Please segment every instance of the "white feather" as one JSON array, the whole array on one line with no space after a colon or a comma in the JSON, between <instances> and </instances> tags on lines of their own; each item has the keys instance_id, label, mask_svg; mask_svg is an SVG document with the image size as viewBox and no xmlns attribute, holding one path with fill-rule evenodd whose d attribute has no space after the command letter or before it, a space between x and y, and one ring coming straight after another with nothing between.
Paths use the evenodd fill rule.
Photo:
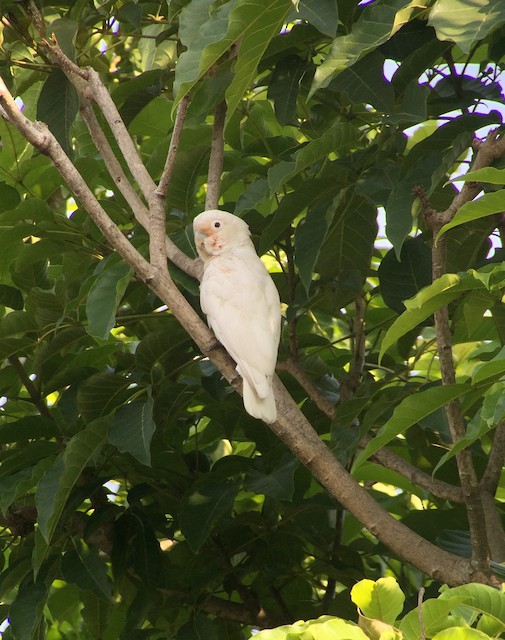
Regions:
<instances>
[{"instance_id":1,"label":"white feather","mask_svg":"<svg viewBox=\"0 0 505 640\"><path fill-rule=\"evenodd\" d=\"M198 251L204 262L204 273L200 287L201 306L215 335L237 363L237 371L243 379L243 393L245 410L251 415L270 423L276 420L276 409L272 383L276 363L280 331L280 302L277 290L270 276L255 251L247 224L239 218L227 212L214 210L204 212L194 219L195 239Z\"/></svg>"}]
</instances>

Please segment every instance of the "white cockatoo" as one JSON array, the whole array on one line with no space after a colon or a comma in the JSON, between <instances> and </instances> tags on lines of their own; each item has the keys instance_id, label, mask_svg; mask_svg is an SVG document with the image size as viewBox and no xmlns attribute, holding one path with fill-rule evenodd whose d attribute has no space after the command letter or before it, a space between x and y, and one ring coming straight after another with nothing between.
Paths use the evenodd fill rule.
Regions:
<instances>
[{"instance_id":1,"label":"white cockatoo","mask_svg":"<svg viewBox=\"0 0 505 640\"><path fill-rule=\"evenodd\" d=\"M277 289L264 265L256 253L247 223L233 214L218 210L208 210L196 216L193 223L196 248L204 263L204 272L200 287L200 299L202 311L206 314L209 326L237 364L236 370L243 379L243 398L246 411L251 415L268 423L275 422L277 413L272 383L277 357L281 322L280 301Z\"/></svg>"}]
</instances>

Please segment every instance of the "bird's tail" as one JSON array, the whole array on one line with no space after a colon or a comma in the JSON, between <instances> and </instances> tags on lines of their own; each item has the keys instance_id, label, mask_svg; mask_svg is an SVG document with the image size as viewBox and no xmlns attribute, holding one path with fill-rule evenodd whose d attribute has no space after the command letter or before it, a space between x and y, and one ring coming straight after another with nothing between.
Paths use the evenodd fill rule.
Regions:
<instances>
[{"instance_id":1,"label":"bird's tail","mask_svg":"<svg viewBox=\"0 0 505 640\"><path fill-rule=\"evenodd\" d=\"M244 406L247 412L254 417L262 420L268 424L275 422L277 416L277 412L273 388L270 386L269 392L265 398L260 398L252 385L248 382L246 378L243 378L243 394Z\"/></svg>"}]
</instances>

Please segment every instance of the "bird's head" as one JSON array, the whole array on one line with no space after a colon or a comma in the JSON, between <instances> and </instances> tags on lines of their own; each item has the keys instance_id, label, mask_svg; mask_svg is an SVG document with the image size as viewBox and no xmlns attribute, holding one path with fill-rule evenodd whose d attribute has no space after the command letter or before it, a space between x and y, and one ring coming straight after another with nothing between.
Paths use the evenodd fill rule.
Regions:
<instances>
[{"instance_id":1,"label":"bird's head","mask_svg":"<svg viewBox=\"0 0 505 640\"><path fill-rule=\"evenodd\" d=\"M249 228L246 222L240 218L228 212L217 210L208 210L196 216L193 222L193 226L196 248L201 258L205 261L211 257L220 255L232 248L240 245L250 240L250 233Z\"/></svg>"}]
</instances>

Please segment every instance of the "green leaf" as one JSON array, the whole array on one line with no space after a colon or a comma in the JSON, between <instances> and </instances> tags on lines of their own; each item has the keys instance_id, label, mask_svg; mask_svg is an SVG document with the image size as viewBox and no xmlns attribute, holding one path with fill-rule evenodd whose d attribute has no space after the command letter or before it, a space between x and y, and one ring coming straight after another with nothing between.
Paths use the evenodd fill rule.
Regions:
<instances>
[{"instance_id":1,"label":"green leaf","mask_svg":"<svg viewBox=\"0 0 505 640\"><path fill-rule=\"evenodd\" d=\"M86 304L86 312L88 320L87 330L90 335L102 339L107 339L111 330L114 326L117 308L124 294L132 276L132 269L125 262L119 261L113 255L111 260L104 258L97 269L97 276L93 283L89 292Z\"/></svg>"},{"instance_id":2,"label":"green leaf","mask_svg":"<svg viewBox=\"0 0 505 640\"><path fill-rule=\"evenodd\" d=\"M24 303L24 299L22 294L20 290L16 288L6 285L0 284L0 305L8 307L15 310L19 310L23 309Z\"/></svg>"},{"instance_id":3,"label":"green leaf","mask_svg":"<svg viewBox=\"0 0 505 640\"><path fill-rule=\"evenodd\" d=\"M466 0L437 0L430 10L428 24L435 29L439 40L451 40L457 44L466 55L472 50L474 43L483 39L505 22L505 8L499 0L474 0L470 3Z\"/></svg>"},{"instance_id":4,"label":"green leaf","mask_svg":"<svg viewBox=\"0 0 505 640\"><path fill-rule=\"evenodd\" d=\"M383 357L384 353L403 336L433 314L436 310L454 300L464 293L473 289L479 288L479 283L476 279L466 275L445 274L430 285L422 289L415 297L405 301L406 310L399 316L387 331L382 342L379 359Z\"/></svg>"},{"instance_id":5,"label":"green leaf","mask_svg":"<svg viewBox=\"0 0 505 640\"><path fill-rule=\"evenodd\" d=\"M68 157L73 158L73 152L70 140L70 132L79 108L79 99L76 90L61 69L54 69L44 83L37 105L37 119L46 123Z\"/></svg>"},{"instance_id":6,"label":"green leaf","mask_svg":"<svg viewBox=\"0 0 505 640\"><path fill-rule=\"evenodd\" d=\"M273 101L276 118L281 125L291 124L295 124L297 120L296 113L297 100L299 91L300 83L306 67L306 63L299 56L293 55L284 57L278 62L274 70L269 84L267 96Z\"/></svg>"},{"instance_id":7,"label":"green leaf","mask_svg":"<svg viewBox=\"0 0 505 640\"><path fill-rule=\"evenodd\" d=\"M424 287L429 285L432 279L431 266L431 252L422 237L407 238L401 249L400 261L398 261L394 249L388 251L380 263L378 271L380 290L385 303L392 309L401 314L405 309L404 300L411 298Z\"/></svg>"},{"instance_id":8,"label":"green leaf","mask_svg":"<svg viewBox=\"0 0 505 640\"><path fill-rule=\"evenodd\" d=\"M432 640L491 640L490 636L476 629L472 629L465 626L453 627L442 631L433 636Z\"/></svg>"},{"instance_id":9,"label":"green leaf","mask_svg":"<svg viewBox=\"0 0 505 640\"><path fill-rule=\"evenodd\" d=\"M470 181L473 182L481 182L485 183L505 185L505 169L499 169L495 167L487 167L473 171L470 171L460 176L452 178L450 182L457 182L461 181L466 182Z\"/></svg>"},{"instance_id":10,"label":"green leaf","mask_svg":"<svg viewBox=\"0 0 505 640\"><path fill-rule=\"evenodd\" d=\"M295 18L305 20L311 24L322 33L334 39L338 26L338 5L337 0L298 0L296 3L296 12L294 15Z\"/></svg>"},{"instance_id":11,"label":"green leaf","mask_svg":"<svg viewBox=\"0 0 505 640\"><path fill-rule=\"evenodd\" d=\"M240 30L240 44L235 69L235 75L225 94L227 105L227 123L233 114L245 92L253 81L256 74L257 67L271 39L279 33L285 18L291 6L290 0L238 0L236 7L231 11L229 24L231 28Z\"/></svg>"},{"instance_id":12,"label":"green leaf","mask_svg":"<svg viewBox=\"0 0 505 640\"><path fill-rule=\"evenodd\" d=\"M300 278L308 295L313 276L313 272L329 227L329 222L327 214L328 208L327 203L311 208L306 217L297 226L295 234L295 262L298 268Z\"/></svg>"},{"instance_id":13,"label":"green leaf","mask_svg":"<svg viewBox=\"0 0 505 640\"><path fill-rule=\"evenodd\" d=\"M353 103L371 104L377 109L384 112L392 112L395 96L391 83L384 78L384 67L385 57L377 51L373 51L337 76L327 88L332 91L345 92Z\"/></svg>"},{"instance_id":14,"label":"green leaf","mask_svg":"<svg viewBox=\"0 0 505 640\"><path fill-rule=\"evenodd\" d=\"M299 465L297 459L288 454L281 459L272 472L267 474L256 470L252 470L247 473L244 479L244 485L247 491L251 491L257 494L263 494L278 500L291 500L293 495L294 487L294 475Z\"/></svg>"},{"instance_id":15,"label":"green leaf","mask_svg":"<svg viewBox=\"0 0 505 640\"><path fill-rule=\"evenodd\" d=\"M483 217L503 212L503 203L505 196L505 189L493 192L486 193L477 199L464 204L459 208L454 217L450 222L444 225L437 236L437 240L447 231L455 227Z\"/></svg>"},{"instance_id":16,"label":"green leaf","mask_svg":"<svg viewBox=\"0 0 505 640\"><path fill-rule=\"evenodd\" d=\"M68 583L76 584L81 589L89 590L99 597L111 600L111 589L107 574L107 567L103 560L99 557L98 552L94 547L90 547L79 541L77 541L74 548L66 552L63 556L61 566L62 577Z\"/></svg>"},{"instance_id":17,"label":"green leaf","mask_svg":"<svg viewBox=\"0 0 505 640\"><path fill-rule=\"evenodd\" d=\"M298 173L320 160L328 157L329 153L335 153L339 154L348 151L357 138L357 133L355 128L348 123L338 122L327 130L324 135L308 143L293 155L294 161L282 161L273 166L268 173L268 179L270 187L272 193L279 191L282 186L291 178Z\"/></svg>"},{"instance_id":18,"label":"green leaf","mask_svg":"<svg viewBox=\"0 0 505 640\"><path fill-rule=\"evenodd\" d=\"M31 640L36 638L36 632L43 618L43 612L49 593L50 581L47 581L47 570L40 573L35 582L32 575L24 579L20 586L17 594L10 608L9 618L12 634L15 640Z\"/></svg>"},{"instance_id":19,"label":"green leaf","mask_svg":"<svg viewBox=\"0 0 505 640\"><path fill-rule=\"evenodd\" d=\"M237 483L226 480L218 480L210 479L192 488L183 498L179 510L179 521L180 527L192 550L195 554L201 549L211 532L213 525L221 518L230 512L239 488Z\"/></svg>"},{"instance_id":20,"label":"green leaf","mask_svg":"<svg viewBox=\"0 0 505 640\"><path fill-rule=\"evenodd\" d=\"M120 375L109 373L99 373L91 376L79 386L77 398L79 411L86 422L90 422L95 419L110 413L117 407L121 405L131 394L128 388L132 382Z\"/></svg>"},{"instance_id":21,"label":"green leaf","mask_svg":"<svg viewBox=\"0 0 505 640\"><path fill-rule=\"evenodd\" d=\"M97 597L94 593L87 591L81 593L81 599L84 605L81 611L82 618L91 634L91 638L103 638L111 606L108 602L101 597Z\"/></svg>"},{"instance_id":22,"label":"green leaf","mask_svg":"<svg viewBox=\"0 0 505 640\"><path fill-rule=\"evenodd\" d=\"M449 402L462 396L469 391L469 386L465 384L450 385L433 387L419 392L404 399L396 406L391 417L383 426L365 448L357 457L355 464L358 465L386 445L398 435L404 433L407 429Z\"/></svg>"},{"instance_id":23,"label":"green leaf","mask_svg":"<svg viewBox=\"0 0 505 640\"><path fill-rule=\"evenodd\" d=\"M153 400L150 396L147 400L136 400L119 407L116 411L107 429L107 440L122 452L129 453L143 464L149 466L151 465L151 455L150 446L156 427L153 418Z\"/></svg>"},{"instance_id":24,"label":"green leaf","mask_svg":"<svg viewBox=\"0 0 505 640\"><path fill-rule=\"evenodd\" d=\"M465 601L464 596L455 596L442 600L441 598L435 599L429 599L423 602L421 606L421 612L424 629L428 637L430 637L439 630L448 625L448 614L458 605ZM421 637L420 614L417 607L406 614L399 625L399 629L403 634L405 640L417 640Z\"/></svg>"},{"instance_id":25,"label":"green leaf","mask_svg":"<svg viewBox=\"0 0 505 640\"><path fill-rule=\"evenodd\" d=\"M364 616L378 620L393 625L403 609L405 597L398 584L394 578L390 577L381 578L376 581L368 580L362 580L355 585L351 591L351 598Z\"/></svg>"},{"instance_id":26,"label":"green leaf","mask_svg":"<svg viewBox=\"0 0 505 640\"><path fill-rule=\"evenodd\" d=\"M469 584L445 590L441 594L439 598L441 600L449 599L453 597L464 597L467 599L464 604L480 614L484 614L500 625L502 634L505 630L505 593L495 589L487 585L476 583Z\"/></svg>"},{"instance_id":27,"label":"green leaf","mask_svg":"<svg viewBox=\"0 0 505 640\"><path fill-rule=\"evenodd\" d=\"M350 67L367 53L375 49L381 44L388 40L394 31L395 18L398 11L410 3L405 0L385 0L384 2L376 3L366 6L350 34L335 38L331 48L323 63L317 68L309 95L312 96L315 92L328 86L332 79L345 69Z\"/></svg>"},{"instance_id":28,"label":"green leaf","mask_svg":"<svg viewBox=\"0 0 505 640\"><path fill-rule=\"evenodd\" d=\"M58 457L52 466L47 471L41 480L38 487L35 500L39 518L39 528L46 541L49 543L60 520L64 508L71 493L83 470L99 452L105 441L105 425L103 419L92 422L84 429L71 438L64 451Z\"/></svg>"}]
</instances>

